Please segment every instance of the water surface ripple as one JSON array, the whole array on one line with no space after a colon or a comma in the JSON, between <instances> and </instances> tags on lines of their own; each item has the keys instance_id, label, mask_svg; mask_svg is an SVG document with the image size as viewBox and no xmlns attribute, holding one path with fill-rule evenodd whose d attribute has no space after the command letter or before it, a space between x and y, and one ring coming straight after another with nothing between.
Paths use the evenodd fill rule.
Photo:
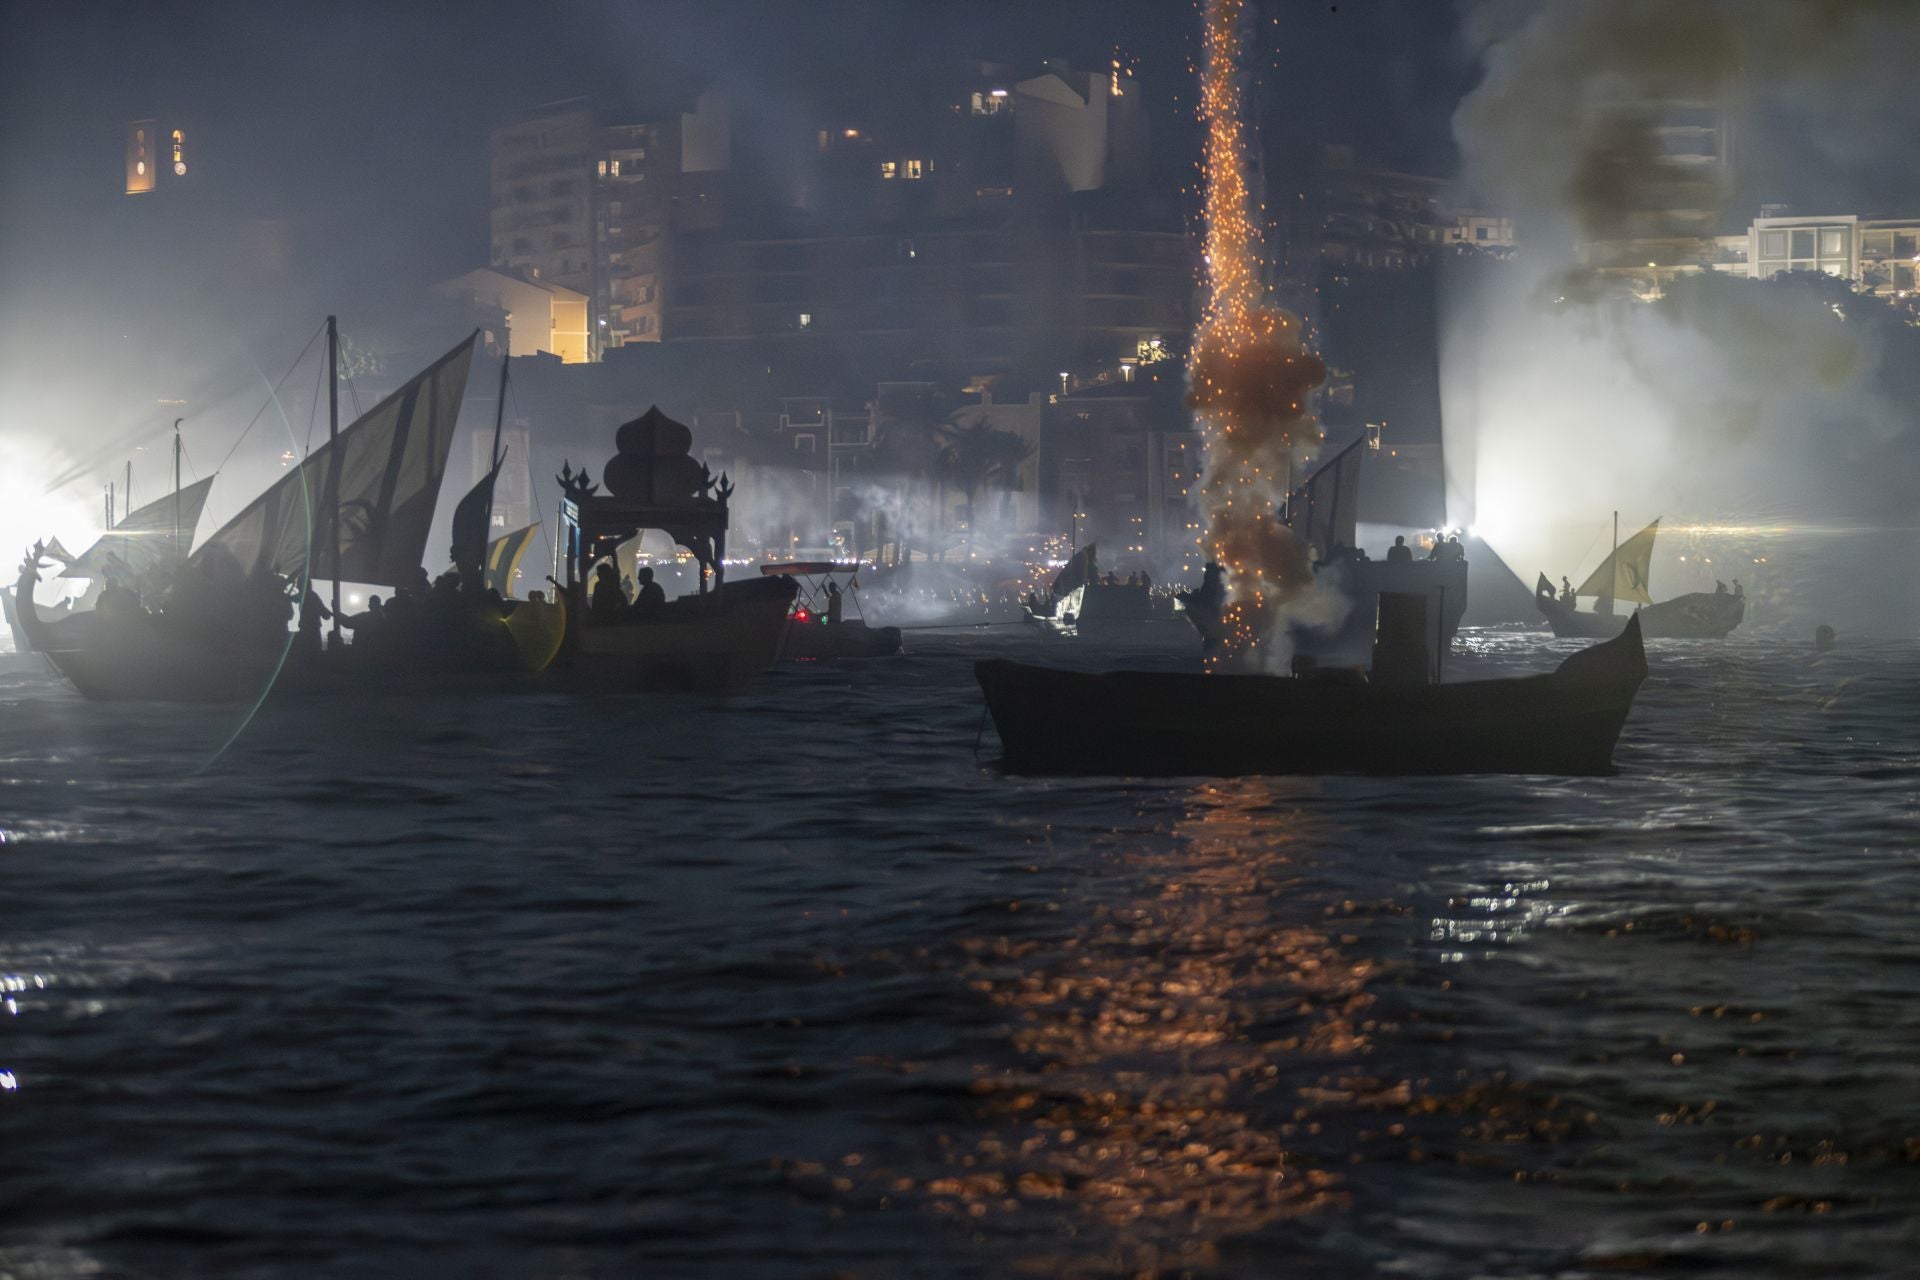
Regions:
<instances>
[{"instance_id":1,"label":"water surface ripple","mask_svg":"<svg viewBox=\"0 0 1920 1280\"><path fill-rule=\"evenodd\" d=\"M1021 780L998 773L966 658L1038 651L1020 637L918 635L901 660L782 668L741 699L631 698L594 710L558 698L268 706L223 757L232 711L87 705L39 673L0 673L0 1275L891 1276L1813 1276L1907 1275L1920 1237L1920 853L1920 646L1865 643L1820 656L1773 641L1659 645L1610 779ZM1569 647L1533 634L1472 633L1451 675L1541 670Z\"/></svg>"}]
</instances>

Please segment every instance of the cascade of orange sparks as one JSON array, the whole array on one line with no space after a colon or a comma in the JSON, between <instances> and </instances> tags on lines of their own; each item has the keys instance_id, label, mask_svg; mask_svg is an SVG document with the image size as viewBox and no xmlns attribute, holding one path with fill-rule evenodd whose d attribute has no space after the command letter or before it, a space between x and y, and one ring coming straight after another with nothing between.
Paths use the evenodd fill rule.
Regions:
<instances>
[{"instance_id":1,"label":"cascade of orange sparks","mask_svg":"<svg viewBox=\"0 0 1920 1280\"><path fill-rule=\"evenodd\" d=\"M1200 493L1207 509L1211 557L1228 570L1229 598L1222 615L1225 646L1208 659L1210 669L1238 661L1258 662L1254 651L1271 637L1280 608L1313 585L1309 548L1278 520L1277 507L1287 493L1294 438L1314 426L1309 394L1326 376L1323 361L1305 347L1299 318L1266 304L1261 279L1262 241L1248 189L1247 139L1241 69L1246 0L1205 0L1200 113L1205 126L1207 307L1190 355L1188 406L1195 411L1208 456Z\"/></svg>"}]
</instances>

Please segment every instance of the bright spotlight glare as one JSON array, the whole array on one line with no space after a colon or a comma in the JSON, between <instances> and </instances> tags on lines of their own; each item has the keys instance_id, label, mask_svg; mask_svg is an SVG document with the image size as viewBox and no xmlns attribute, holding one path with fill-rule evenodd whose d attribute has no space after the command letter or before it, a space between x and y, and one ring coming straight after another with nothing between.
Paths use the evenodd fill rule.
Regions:
<instances>
[{"instance_id":1,"label":"bright spotlight glare","mask_svg":"<svg viewBox=\"0 0 1920 1280\"><path fill-rule=\"evenodd\" d=\"M49 494L42 491L37 478L57 470L44 455L21 448L11 442L0 440L0 580L11 586L20 560L34 543L59 537L72 551L84 550L100 532L101 514L93 505L66 492ZM51 585L54 571L43 571L42 595L50 599L69 592Z\"/></svg>"}]
</instances>

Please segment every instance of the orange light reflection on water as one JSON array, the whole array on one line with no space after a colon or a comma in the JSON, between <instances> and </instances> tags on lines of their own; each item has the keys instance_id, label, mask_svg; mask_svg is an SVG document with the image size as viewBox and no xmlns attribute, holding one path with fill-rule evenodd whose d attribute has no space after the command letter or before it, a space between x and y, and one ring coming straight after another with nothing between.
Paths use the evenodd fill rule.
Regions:
<instances>
[{"instance_id":1,"label":"orange light reflection on water","mask_svg":"<svg viewBox=\"0 0 1920 1280\"><path fill-rule=\"evenodd\" d=\"M1078 1220L1062 1237L1080 1242L1082 1251L1024 1258L1023 1270L1067 1274L1086 1268L1137 1271L1209 1264L1219 1240L1345 1201L1337 1175L1294 1159L1286 1140L1307 1118L1291 1099L1279 1095L1253 1113L1259 1097L1287 1088L1303 1060L1348 1058L1369 1052L1377 962L1347 953L1326 928L1281 922L1295 856L1303 850L1314 822L1276 803L1273 783L1208 785L1196 791L1173 853L1127 857L1123 869L1140 884L1137 898L1095 911L1085 928L1060 942L991 937L967 940L973 987L1004 1012L1017 1065L981 1070L973 1085L986 1133L945 1146L951 1172L922 1187L934 1212L981 1218L1048 1204Z\"/></svg>"}]
</instances>

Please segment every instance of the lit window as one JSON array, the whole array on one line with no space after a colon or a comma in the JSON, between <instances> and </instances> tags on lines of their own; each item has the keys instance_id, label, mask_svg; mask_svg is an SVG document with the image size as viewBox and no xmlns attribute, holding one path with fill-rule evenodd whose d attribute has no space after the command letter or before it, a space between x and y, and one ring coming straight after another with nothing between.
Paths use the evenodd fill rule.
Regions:
<instances>
[{"instance_id":1,"label":"lit window","mask_svg":"<svg viewBox=\"0 0 1920 1280\"><path fill-rule=\"evenodd\" d=\"M905 177L910 180L917 180L923 178L923 162L918 159L910 159L905 162Z\"/></svg>"},{"instance_id":2,"label":"lit window","mask_svg":"<svg viewBox=\"0 0 1920 1280\"><path fill-rule=\"evenodd\" d=\"M598 164L598 175L603 177L608 175L608 162L602 159Z\"/></svg>"},{"instance_id":3,"label":"lit window","mask_svg":"<svg viewBox=\"0 0 1920 1280\"><path fill-rule=\"evenodd\" d=\"M610 160L610 176L620 176L621 169L619 159Z\"/></svg>"},{"instance_id":4,"label":"lit window","mask_svg":"<svg viewBox=\"0 0 1920 1280\"><path fill-rule=\"evenodd\" d=\"M889 180L895 179L897 175L897 165L895 161L888 160L880 162L880 174L882 179Z\"/></svg>"},{"instance_id":5,"label":"lit window","mask_svg":"<svg viewBox=\"0 0 1920 1280\"><path fill-rule=\"evenodd\" d=\"M809 328L812 321L812 314L803 312L798 314L798 324L800 328Z\"/></svg>"}]
</instances>

